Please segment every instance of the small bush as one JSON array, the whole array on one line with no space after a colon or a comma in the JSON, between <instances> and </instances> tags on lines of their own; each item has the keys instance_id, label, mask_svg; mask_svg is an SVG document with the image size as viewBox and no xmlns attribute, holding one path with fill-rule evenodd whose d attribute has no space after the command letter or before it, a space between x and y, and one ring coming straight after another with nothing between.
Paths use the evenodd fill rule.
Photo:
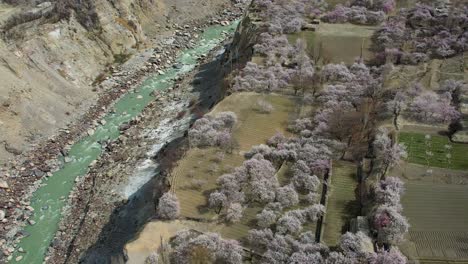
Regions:
<instances>
[{"instance_id":1,"label":"small bush","mask_svg":"<svg viewBox=\"0 0 468 264\"><path fill-rule=\"evenodd\" d=\"M262 99L258 99L256 103L257 110L261 113L267 114L271 113L274 109L274 108L270 103L265 100Z\"/></svg>"}]
</instances>

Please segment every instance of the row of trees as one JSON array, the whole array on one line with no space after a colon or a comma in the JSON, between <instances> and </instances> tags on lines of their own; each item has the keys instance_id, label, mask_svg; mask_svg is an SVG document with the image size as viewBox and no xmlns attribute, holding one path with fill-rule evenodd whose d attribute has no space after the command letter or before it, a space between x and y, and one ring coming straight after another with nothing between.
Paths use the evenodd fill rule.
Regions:
<instances>
[{"instance_id":1,"label":"row of trees","mask_svg":"<svg viewBox=\"0 0 468 264\"><path fill-rule=\"evenodd\" d=\"M396 91L391 99L386 103L387 109L393 116L395 126L398 130L398 119L402 114L408 118L423 123L435 125L448 124L457 121L461 116L460 112L457 110L461 93L468 88L462 81L448 80L441 84L441 89L437 92L424 89L421 84L417 83L412 84L404 90Z\"/></svg>"},{"instance_id":2,"label":"row of trees","mask_svg":"<svg viewBox=\"0 0 468 264\"><path fill-rule=\"evenodd\" d=\"M310 231L302 233L296 237L286 234L275 234L268 228L249 231L248 240L252 248L259 252L265 252L259 260L256 255L252 255L254 263L277 264L283 263L294 264L310 263L319 264L357 264L361 263L378 264L404 264L408 261L395 246L387 251L379 251L375 253L369 250L372 246L371 239L362 232L355 234L349 232L343 235L337 248L333 251L323 244L316 243L314 234ZM184 230L178 232L172 240L171 245L164 245L161 254L153 253L144 262L148 264L167 263L215 263L238 264L242 263L243 249L236 240L224 239L215 233L201 233L191 230Z\"/></svg>"},{"instance_id":3,"label":"row of trees","mask_svg":"<svg viewBox=\"0 0 468 264\"><path fill-rule=\"evenodd\" d=\"M355 0L347 6L339 4L331 11L323 15L321 19L326 22L333 23L345 23L349 22L354 24L369 25L376 25L382 23L386 18L386 14L387 14L394 10L396 5L395 0L377 0L373 1L365 0Z\"/></svg>"},{"instance_id":4,"label":"row of trees","mask_svg":"<svg viewBox=\"0 0 468 264\"><path fill-rule=\"evenodd\" d=\"M370 213L370 216L373 229L377 235L377 241L382 245L390 246L397 245L404 240L404 236L408 232L409 224L406 218L402 214L401 196L404 192L404 186L402 182L399 178L391 177L386 177L385 179L378 182L374 185L373 192L373 208Z\"/></svg>"},{"instance_id":5,"label":"row of trees","mask_svg":"<svg viewBox=\"0 0 468 264\"><path fill-rule=\"evenodd\" d=\"M348 23L367 25L376 25L381 23L386 19L386 14L382 11L375 11L369 10L365 7L361 6L353 6L349 7L341 5L336 5L335 9L322 16L322 20L329 23Z\"/></svg>"},{"instance_id":6,"label":"row of trees","mask_svg":"<svg viewBox=\"0 0 468 264\"><path fill-rule=\"evenodd\" d=\"M262 55L265 59L263 65L259 65L250 61L234 79L233 91L240 91L273 92L285 93L284 89L293 88L296 94L299 90L303 91L313 83L317 83L314 64L307 55L307 45L305 41L299 39L294 46L290 44L285 35L274 36L269 33L262 33L259 39L259 43L253 47L257 55Z\"/></svg>"},{"instance_id":7,"label":"row of trees","mask_svg":"<svg viewBox=\"0 0 468 264\"><path fill-rule=\"evenodd\" d=\"M356 264L360 263L383 264L404 264L408 261L397 248L393 248L388 251L379 251L375 253L373 251L372 241L368 236L361 232L354 234L348 232L341 237L339 245L335 250L331 250L323 244L315 242L315 234L309 231L302 233L296 236L275 233L270 229L267 228L263 229L254 229L249 232L248 239L252 248L259 252L264 252L259 263L286 263L297 264L302 263L333 264Z\"/></svg>"},{"instance_id":8,"label":"row of trees","mask_svg":"<svg viewBox=\"0 0 468 264\"><path fill-rule=\"evenodd\" d=\"M378 57L383 61L388 60L394 63L415 64L429 60L429 58L447 58L468 50L468 8L466 5L461 7L452 8L444 1L433 1L431 5L422 4L418 4L413 8L400 10L398 15L389 19L375 34L373 40Z\"/></svg>"},{"instance_id":9,"label":"row of trees","mask_svg":"<svg viewBox=\"0 0 468 264\"><path fill-rule=\"evenodd\" d=\"M259 11L259 15L262 20L268 26L268 31L274 34L287 34L299 32L308 19L314 18L322 13L325 9L327 5L325 0L275 0L277 1L269 0L260 0L256 1L253 1Z\"/></svg>"}]
</instances>

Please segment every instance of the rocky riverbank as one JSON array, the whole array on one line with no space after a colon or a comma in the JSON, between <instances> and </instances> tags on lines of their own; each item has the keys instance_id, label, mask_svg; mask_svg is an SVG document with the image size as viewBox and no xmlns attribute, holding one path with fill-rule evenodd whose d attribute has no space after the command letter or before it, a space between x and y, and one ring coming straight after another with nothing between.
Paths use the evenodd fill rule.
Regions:
<instances>
[{"instance_id":1,"label":"rocky riverbank","mask_svg":"<svg viewBox=\"0 0 468 264\"><path fill-rule=\"evenodd\" d=\"M150 104L141 115L127 126L121 126L122 133L118 140L107 145L106 151L85 177L81 178L70 197L69 206L66 211L66 215L52 244L47 259L51 263L75 263L80 259L86 263L106 263L110 260L119 261L124 260L123 247L154 214L155 202L158 196L169 187L164 177L164 171L169 169L184 153L184 135L193 117L204 113L223 97L224 93L220 82L223 76L222 67L222 56L215 56L221 49L217 49L213 53L202 60L199 68L183 78L171 89L156 93L156 101ZM128 193L128 184L142 171L147 168L154 178L140 187L134 192Z\"/></svg>"},{"instance_id":2,"label":"rocky riverbank","mask_svg":"<svg viewBox=\"0 0 468 264\"><path fill-rule=\"evenodd\" d=\"M62 130L60 134L37 146L34 150L11 162L8 167L2 168L2 174L0 182L0 232L3 257L7 259L16 250L21 251L16 246L21 236L28 235L21 231L21 226L34 223L30 218L33 214L33 210L30 206L29 198L32 193L40 184L40 178L49 176L60 167L60 158L67 162L67 152L71 145L84 135L94 133L94 127L102 123L101 119L105 113L112 111L112 103L123 94L129 92L137 86L149 75L155 73L163 73L168 67L179 67L173 63L180 50L191 47L205 26L216 24L225 24L239 17L242 9L234 8L225 10L208 21L191 23L186 25L174 25L175 30L172 35L167 36L157 41L154 48L147 50L131 59L121 67L113 69L113 75L96 85L96 89L101 89L101 95L96 105L91 108L79 121ZM146 130L140 124L150 115L153 123L173 119L174 113L179 115L178 109L183 113L185 105L181 103L193 95L188 87L182 89L174 89L158 95L156 101L150 105L142 115L125 126L121 127L122 135L117 142L101 142L107 151L86 177L79 179L76 191L70 195L71 207L76 212L82 209L83 200L93 189L86 180L93 175L112 175L116 175L123 172L111 173L116 169L105 171L105 164L114 164L125 161L126 174L120 174L124 177L128 177L131 171L148 151L151 144L149 135L141 136L138 131ZM54 243L49 260L53 263L60 263L60 258L66 255L75 255L69 253L65 254L69 247L65 246L70 239L60 237L61 244ZM102 185L101 191L106 193L110 199L102 199L106 211L118 206L123 200L113 189L105 189L110 186ZM89 237L88 242L79 244L78 250L86 249L86 245L95 238L104 223L106 213L96 211L101 221L95 220L93 210L87 209L96 225L88 231L96 235ZM67 219L78 219L81 223L80 213L74 213L68 209L69 215ZM120 151L114 153L116 145L125 144L129 150L125 152ZM72 236L73 232L67 229L67 235ZM112 179L112 183L123 182L116 179ZM92 187L100 183L93 180ZM72 227L78 227L78 224L71 224ZM184 87L180 83L177 87ZM142 138L148 139L146 143ZM117 169L122 165L118 164Z\"/></svg>"}]
</instances>

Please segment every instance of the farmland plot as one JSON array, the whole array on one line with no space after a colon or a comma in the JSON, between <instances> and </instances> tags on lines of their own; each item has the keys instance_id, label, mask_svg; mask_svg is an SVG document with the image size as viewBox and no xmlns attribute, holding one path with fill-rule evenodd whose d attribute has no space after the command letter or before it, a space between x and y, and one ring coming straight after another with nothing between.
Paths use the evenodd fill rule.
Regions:
<instances>
[{"instance_id":1,"label":"farmland plot","mask_svg":"<svg viewBox=\"0 0 468 264\"><path fill-rule=\"evenodd\" d=\"M421 164L430 167L436 167L453 169L458 170L468 170L468 160L467 156L468 150L468 144L454 143L450 142L447 137L436 135L427 135L419 133L407 132L401 132L399 136L399 141L407 146L408 157L407 161L411 163Z\"/></svg>"},{"instance_id":2,"label":"farmland plot","mask_svg":"<svg viewBox=\"0 0 468 264\"><path fill-rule=\"evenodd\" d=\"M309 56L315 60L318 59L330 63L339 63L343 62L347 64L352 64L355 60L357 58L362 56L366 61L372 59L372 52L369 50L371 45L371 37L376 27L368 26L364 26L349 24L338 24L320 23L316 32L309 31L305 31L289 36L290 43L295 43L297 39L301 38L306 40L308 45L308 50Z\"/></svg>"},{"instance_id":3,"label":"farmland plot","mask_svg":"<svg viewBox=\"0 0 468 264\"><path fill-rule=\"evenodd\" d=\"M323 231L322 241L329 246L333 246L337 245L341 236L346 230L350 220L358 215L359 210L355 196L355 189L358 183L356 176L356 167L354 164L346 162L334 162L330 183L330 188L328 194L328 199L326 207L326 213L324 218L324 222L322 227Z\"/></svg>"},{"instance_id":4,"label":"farmland plot","mask_svg":"<svg viewBox=\"0 0 468 264\"><path fill-rule=\"evenodd\" d=\"M468 186L464 185L446 184L440 183L438 184L432 183L408 181L405 186L407 190L402 200L404 210L404 214L409 220L411 226L408 237L409 242L404 243L401 247L405 254L414 259L418 259L425 263L432 263L432 261L443 261L439 263L448 263L448 261L468 261Z\"/></svg>"},{"instance_id":5,"label":"farmland plot","mask_svg":"<svg viewBox=\"0 0 468 264\"><path fill-rule=\"evenodd\" d=\"M209 194L217 187L216 182L220 175L230 172L234 168L241 165L244 160L243 153L248 150L254 145L263 144L277 132L287 134L286 129L290 115L294 115L295 105L293 100L287 97L278 95L264 95L247 92L234 94L226 98L214 108L213 114L226 111L231 111L236 113L238 120L233 132L233 138L239 143L237 148L231 153L225 153L220 149L211 147L202 149L196 148L190 149L178 163L172 174L172 189L176 194L180 203L182 217L200 219L208 221L217 219L217 215L206 207ZM253 226L256 214L261 210L255 207L250 207L245 210L243 218L240 223L220 227L220 233L225 237L241 240ZM259 111L257 104L258 100L263 100L274 106L270 114Z\"/></svg>"}]
</instances>

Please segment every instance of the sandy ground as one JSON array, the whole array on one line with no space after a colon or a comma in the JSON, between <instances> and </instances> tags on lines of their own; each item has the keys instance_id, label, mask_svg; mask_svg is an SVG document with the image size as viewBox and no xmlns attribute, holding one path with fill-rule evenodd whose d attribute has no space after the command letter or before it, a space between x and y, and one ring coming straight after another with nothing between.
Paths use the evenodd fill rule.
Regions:
<instances>
[{"instance_id":1,"label":"sandy ground","mask_svg":"<svg viewBox=\"0 0 468 264\"><path fill-rule=\"evenodd\" d=\"M176 220L174 221L153 221L146 224L138 237L126 245L125 248L128 258L127 264L144 264L145 259L153 252L157 251L160 248L161 244L167 242L171 238L179 231L187 229L193 229L202 232L218 232L221 226L211 223L203 223L186 220Z\"/></svg>"}]
</instances>

